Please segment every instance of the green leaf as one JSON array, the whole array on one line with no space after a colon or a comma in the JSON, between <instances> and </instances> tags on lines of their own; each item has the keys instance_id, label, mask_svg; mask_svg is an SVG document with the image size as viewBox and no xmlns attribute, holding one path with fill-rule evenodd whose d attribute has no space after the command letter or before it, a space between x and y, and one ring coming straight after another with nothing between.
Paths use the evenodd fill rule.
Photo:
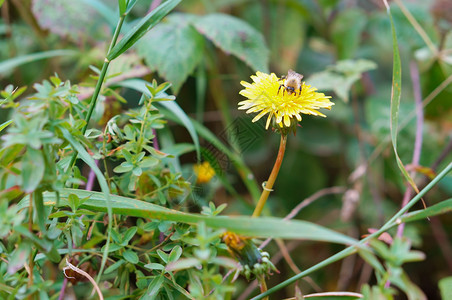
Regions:
<instances>
[{"instance_id":1,"label":"green leaf","mask_svg":"<svg viewBox=\"0 0 452 300\"><path fill-rule=\"evenodd\" d=\"M1 124L0 127L0 132L8 126L14 121L10 120L8 121L7 121Z\"/></svg>"},{"instance_id":2,"label":"green leaf","mask_svg":"<svg viewBox=\"0 0 452 300\"><path fill-rule=\"evenodd\" d=\"M160 160L154 157L145 157L139 164L140 167L143 168L151 168L157 165L160 161Z\"/></svg>"},{"instance_id":3,"label":"green leaf","mask_svg":"<svg viewBox=\"0 0 452 300\"><path fill-rule=\"evenodd\" d=\"M430 217L446 213L448 213L452 212L452 199L448 199L436 204L432 206L430 206L425 209L415 211L408 213L400 218L402 222L407 223L405 222L410 222L418 220L426 220Z\"/></svg>"},{"instance_id":4,"label":"green leaf","mask_svg":"<svg viewBox=\"0 0 452 300\"><path fill-rule=\"evenodd\" d=\"M26 237L30 240L37 246L40 251L44 252L45 256L51 261L57 263L60 261L60 256L57 250L54 246L52 242L46 239L41 239L36 236L32 233L26 228L22 225L14 227L14 230Z\"/></svg>"},{"instance_id":5,"label":"green leaf","mask_svg":"<svg viewBox=\"0 0 452 300\"><path fill-rule=\"evenodd\" d=\"M132 0L128 1L127 9L125 13L128 14L130 12L137 2L137 0Z\"/></svg>"},{"instance_id":6,"label":"green leaf","mask_svg":"<svg viewBox=\"0 0 452 300\"><path fill-rule=\"evenodd\" d=\"M402 74L401 75L402 70L399 50L398 47L397 37L394 23L389 6L387 10L391 23L392 36L393 40L393 72L391 100L391 117L390 121L391 135L392 144L398 167L405 178L417 193L419 193L419 190L403 164L398 154L397 147L398 122L399 114L399 110L401 94Z\"/></svg>"},{"instance_id":7,"label":"green leaf","mask_svg":"<svg viewBox=\"0 0 452 300\"><path fill-rule=\"evenodd\" d=\"M159 292L160 289L164 281L164 277L163 274L159 276L154 278L149 285L149 286L146 292L146 296L145 299L154 299L158 296Z\"/></svg>"},{"instance_id":8,"label":"green leaf","mask_svg":"<svg viewBox=\"0 0 452 300\"><path fill-rule=\"evenodd\" d=\"M119 16L120 16L125 13L127 7L127 3L125 2L128 0L118 0L119 12Z\"/></svg>"},{"instance_id":9,"label":"green leaf","mask_svg":"<svg viewBox=\"0 0 452 300\"><path fill-rule=\"evenodd\" d=\"M58 56L72 56L78 54L79 52L72 50L52 50L50 51L40 52L32 54L29 54L12 58L4 61L0 63L0 75L4 74L8 72L21 65L39 60L50 58Z\"/></svg>"},{"instance_id":10,"label":"green leaf","mask_svg":"<svg viewBox=\"0 0 452 300\"><path fill-rule=\"evenodd\" d=\"M305 294L304 299L309 300L309 299L318 300L356 300L361 299L364 297L360 294L351 292L325 292L323 293L317 293L306 295Z\"/></svg>"},{"instance_id":11,"label":"green leaf","mask_svg":"<svg viewBox=\"0 0 452 300\"><path fill-rule=\"evenodd\" d=\"M27 150L24 155L22 163L22 190L26 192L26 193L30 193L34 191L39 185L43 177L45 165L44 160L40 151L27 146Z\"/></svg>"},{"instance_id":12,"label":"green leaf","mask_svg":"<svg viewBox=\"0 0 452 300\"><path fill-rule=\"evenodd\" d=\"M123 238L123 244L124 242L126 246L133 237L136 233L137 232L137 228L138 227L135 226L131 227L124 233Z\"/></svg>"},{"instance_id":13,"label":"green leaf","mask_svg":"<svg viewBox=\"0 0 452 300\"><path fill-rule=\"evenodd\" d=\"M271 217L252 218L247 216L217 216L213 217L173 210L146 202L130 198L114 195L108 195L111 199L111 206L114 213L151 219L165 220L179 222L189 224L197 224L202 221L209 227L216 229L225 229L241 235L250 237L273 238L301 239L348 244L356 244L356 240L347 236L310 222L295 220L290 221ZM90 196L88 200L83 203L82 207L93 211L104 212L108 209L105 206L105 194L98 192L70 189L62 189L60 192L60 205L67 205L67 198L69 194L74 193L83 198ZM45 205L55 205L56 198L55 193L50 193L46 192L44 195ZM28 199L24 199L18 206L19 210L25 208L28 204Z\"/></svg>"},{"instance_id":14,"label":"green leaf","mask_svg":"<svg viewBox=\"0 0 452 300\"><path fill-rule=\"evenodd\" d=\"M246 63L253 69L268 73L269 57L269 51L266 45L262 34L247 23L235 17L229 15L216 13L207 15L200 18L194 22L195 28L202 34L212 41L215 45L226 53L230 53Z\"/></svg>"},{"instance_id":15,"label":"green leaf","mask_svg":"<svg viewBox=\"0 0 452 300\"><path fill-rule=\"evenodd\" d=\"M168 258L169 254L166 253L159 249L158 248L157 253L162 260L166 263L168 263Z\"/></svg>"},{"instance_id":16,"label":"green leaf","mask_svg":"<svg viewBox=\"0 0 452 300\"><path fill-rule=\"evenodd\" d=\"M123 254L123 258L127 261L133 264L137 264L139 261L138 255L133 251L131 250L125 250Z\"/></svg>"},{"instance_id":17,"label":"green leaf","mask_svg":"<svg viewBox=\"0 0 452 300\"><path fill-rule=\"evenodd\" d=\"M150 263L145 265L144 266L144 267L149 269L152 270L162 270L166 268L161 264L157 263Z\"/></svg>"},{"instance_id":18,"label":"green leaf","mask_svg":"<svg viewBox=\"0 0 452 300\"><path fill-rule=\"evenodd\" d=\"M305 80L310 85L311 85L322 91L334 91L343 101L348 102L350 90L353 84L361 78L362 73L376 68L377 66L374 62L364 59L359 59L357 60L345 60L339 61L334 65L328 66L326 70L321 72L315 73Z\"/></svg>"},{"instance_id":19,"label":"green leaf","mask_svg":"<svg viewBox=\"0 0 452 300\"><path fill-rule=\"evenodd\" d=\"M168 257L168 262L173 262L178 260L182 254L182 248L178 245L176 245L171 251Z\"/></svg>"},{"instance_id":20,"label":"green leaf","mask_svg":"<svg viewBox=\"0 0 452 300\"><path fill-rule=\"evenodd\" d=\"M22 269L25 263L29 257L30 252L32 248L31 244L27 242L22 242L17 249L15 249L7 264L8 268L7 270L8 274L13 274L17 272L18 270Z\"/></svg>"},{"instance_id":21,"label":"green leaf","mask_svg":"<svg viewBox=\"0 0 452 300\"><path fill-rule=\"evenodd\" d=\"M119 260L113 264L108 267L105 271L104 274L108 274L114 271L124 264L125 262L125 261L121 259L122 260Z\"/></svg>"},{"instance_id":22,"label":"green leaf","mask_svg":"<svg viewBox=\"0 0 452 300\"><path fill-rule=\"evenodd\" d=\"M45 210L43 202L43 198L42 191L38 190L33 193L34 208L36 212L36 216L38 225L41 232L45 234L46 232L46 228L45 224L48 217Z\"/></svg>"},{"instance_id":23,"label":"green leaf","mask_svg":"<svg viewBox=\"0 0 452 300\"><path fill-rule=\"evenodd\" d=\"M193 28L190 23L194 16L183 14L173 14L163 22L159 24L142 39L137 45L137 53L144 58L146 63L152 71L156 71L167 80L171 82L174 92L177 93L182 85L198 64L203 57L204 37Z\"/></svg>"},{"instance_id":24,"label":"green leaf","mask_svg":"<svg viewBox=\"0 0 452 300\"><path fill-rule=\"evenodd\" d=\"M173 262L171 262L167 265L165 269L168 271L174 271L186 269L191 268L198 266L201 266L201 262L199 259L195 258L184 258ZM235 267L237 264L236 262Z\"/></svg>"},{"instance_id":25,"label":"green leaf","mask_svg":"<svg viewBox=\"0 0 452 300\"><path fill-rule=\"evenodd\" d=\"M133 169L133 165L131 163L127 162L123 162L124 163L120 163L122 164L118 166L113 169L114 172L119 173L124 173L129 172Z\"/></svg>"},{"instance_id":26,"label":"green leaf","mask_svg":"<svg viewBox=\"0 0 452 300\"><path fill-rule=\"evenodd\" d=\"M442 300L452 299L452 277L445 277L447 278L442 278L438 283L441 294L441 296Z\"/></svg>"},{"instance_id":27,"label":"green leaf","mask_svg":"<svg viewBox=\"0 0 452 300\"><path fill-rule=\"evenodd\" d=\"M160 22L162 18L168 14L176 5L180 3L181 0L169 0L159 6L148 14L137 24L128 32L125 35L118 44L113 47L107 56L107 60L111 61L116 58L127 50L132 46L146 33L153 27Z\"/></svg>"}]
</instances>

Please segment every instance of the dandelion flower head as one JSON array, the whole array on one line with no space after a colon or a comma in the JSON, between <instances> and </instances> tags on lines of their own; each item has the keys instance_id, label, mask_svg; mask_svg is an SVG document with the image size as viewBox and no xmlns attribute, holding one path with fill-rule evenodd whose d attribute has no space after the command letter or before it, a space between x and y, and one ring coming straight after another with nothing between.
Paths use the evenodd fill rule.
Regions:
<instances>
[{"instance_id":1,"label":"dandelion flower head","mask_svg":"<svg viewBox=\"0 0 452 300\"><path fill-rule=\"evenodd\" d=\"M266 128L267 130L271 122L281 129L288 128L294 128L298 122L302 120L301 114L306 114L327 117L317 110L323 108L330 110L334 103L329 100L331 97L324 94L316 92L317 89L302 82L301 87L301 91L297 90L291 93L284 91L284 79L280 79L274 73L268 74L257 71L256 75L251 75L252 83L241 81L241 85L246 88L240 91L240 94L248 99L238 103L240 110L246 110L246 113L258 113L251 122L255 122L267 114Z\"/></svg>"}]
</instances>

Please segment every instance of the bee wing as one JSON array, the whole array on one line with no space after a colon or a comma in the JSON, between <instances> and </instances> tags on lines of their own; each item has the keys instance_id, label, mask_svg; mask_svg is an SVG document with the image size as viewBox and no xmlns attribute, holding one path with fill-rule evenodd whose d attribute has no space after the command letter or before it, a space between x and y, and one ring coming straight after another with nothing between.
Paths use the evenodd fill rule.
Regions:
<instances>
[{"instance_id":1,"label":"bee wing","mask_svg":"<svg viewBox=\"0 0 452 300\"><path fill-rule=\"evenodd\" d=\"M301 80L304 76L296 72L291 69L288 72L287 78L288 77L292 77L297 79L301 81Z\"/></svg>"}]
</instances>

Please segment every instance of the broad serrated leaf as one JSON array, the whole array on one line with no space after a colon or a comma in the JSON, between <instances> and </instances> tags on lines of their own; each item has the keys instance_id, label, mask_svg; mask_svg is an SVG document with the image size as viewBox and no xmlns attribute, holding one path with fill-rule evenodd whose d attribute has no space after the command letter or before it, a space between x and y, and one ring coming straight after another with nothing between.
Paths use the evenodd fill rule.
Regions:
<instances>
[{"instance_id":1,"label":"broad serrated leaf","mask_svg":"<svg viewBox=\"0 0 452 300\"><path fill-rule=\"evenodd\" d=\"M172 88L176 93L201 60L203 56L204 38L190 24L194 16L183 14L174 14L168 17L166 21L159 24L143 38L137 46L138 54L144 58L146 63L152 70L156 71L166 79L172 83Z\"/></svg>"},{"instance_id":2,"label":"broad serrated leaf","mask_svg":"<svg viewBox=\"0 0 452 300\"><path fill-rule=\"evenodd\" d=\"M89 33L91 37L98 38L105 37L105 31L102 26L102 22L98 22L97 11L90 5L86 4L90 2L101 2L96 0L83 1L61 0L52 3L46 0L34 0L31 8L36 20L42 29L46 29L62 37L70 37L72 40L77 41L86 38L86 34ZM104 10L108 8L108 6L103 5Z\"/></svg>"},{"instance_id":3,"label":"broad serrated leaf","mask_svg":"<svg viewBox=\"0 0 452 300\"><path fill-rule=\"evenodd\" d=\"M268 73L269 55L269 51L264 40L263 35L246 22L235 17L224 14L210 14L195 20L194 25L199 32L204 35L218 47L226 53L232 54L250 66L254 70Z\"/></svg>"}]
</instances>

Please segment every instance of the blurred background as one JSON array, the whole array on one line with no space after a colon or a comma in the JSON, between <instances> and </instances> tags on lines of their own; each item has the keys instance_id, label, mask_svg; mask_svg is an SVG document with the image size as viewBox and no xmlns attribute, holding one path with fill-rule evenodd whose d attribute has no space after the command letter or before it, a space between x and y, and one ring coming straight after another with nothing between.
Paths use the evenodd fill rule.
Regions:
<instances>
[{"instance_id":1,"label":"blurred background","mask_svg":"<svg viewBox=\"0 0 452 300\"><path fill-rule=\"evenodd\" d=\"M407 187L397 166L390 138L390 110L393 58L391 25L383 1L323 0L218 0L206 1L185 0L128 52L111 63L107 83L132 78L171 82L176 101L189 117L203 124L247 164L259 185L268 178L278 150L279 135L263 129L265 120L252 124L252 117L237 109L237 102L242 101L240 81L251 81L250 76L257 71L276 73L280 77L292 69L305 76L304 80L331 97L335 104L331 111L322 111L328 118L304 116L295 136L290 136L283 164L265 213L282 218L306 198L318 192L325 193L300 211L297 218L314 222L358 238L367 233L369 228L378 228L400 208ZM434 174L452 160L452 0L398 0L391 3L402 64L402 94L397 148L401 159L421 189ZM56 74L62 79L80 85L80 97L88 98L95 83L95 70L101 67L117 18L117 0L6 0L1 7L0 34L0 88L28 86L25 96L33 92L33 84ZM448 214L408 225L404 231L414 247L427 255L426 260L405 266L412 280L432 299L440 299L437 281L452 273L452 217ZM210 142L200 138L205 160L216 161L215 171L219 175L205 182L194 183L188 202L191 210L199 212L199 207L213 200L217 205L228 203L226 214L252 214L253 200L233 161L212 146ZM326 290L359 290L360 285L374 280L372 271L359 257L351 257L315 273L310 281L300 283L307 291ZM302 270L307 268L339 251L342 247L301 241L287 242L294 264L281 261L277 266L281 273L271 277L269 285L280 282L294 272L294 265ZM138 105L141 95L130 89L115 87L114 92L103 97L95 114L96 126L100 128L117 112ZM427 207L452 196L452 176L450 175L424 197ZM127 18L126 30L162 1L143 0L138 2ZM193 143L185 128L170 120L168 126L176 143ZM192 178L196 155L192 152L179 156L185 178ZM423 134L419 162L413 162L416 132ZM423 119L416 115L416 94L423 102ZM9 110L1 109L0 124L8 119ZM271 244L267 250L277 252L277 246ZM232 186L225 189L224 181Z\"/></svg>"}]
</instances>

